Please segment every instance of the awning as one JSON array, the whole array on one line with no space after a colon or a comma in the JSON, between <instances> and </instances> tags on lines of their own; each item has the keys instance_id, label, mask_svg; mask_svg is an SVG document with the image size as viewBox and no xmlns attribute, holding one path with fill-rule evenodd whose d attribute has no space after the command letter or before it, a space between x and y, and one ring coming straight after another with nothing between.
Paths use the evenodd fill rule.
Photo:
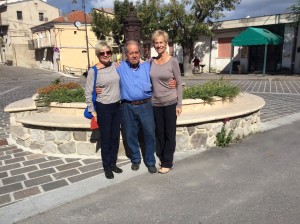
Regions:
<instances>
[{"instance_id":1,"label":"awning","mask_svg":"<svg viewBox=\"0 0 300 224\"><path fill-rule=\"evenodd\" d=\"M266 29L260 28L249 27L234 38L232 40L232 46L246 46L261 45L265 45L264 63L263 70L263 74L265 77L266 68L267 50L267 46L270 45L278 45L282 44L283 40L283 38L273 33ZM230 75L232 72L232 65L233 49L231 49L230 70Z\"/></svg>"},{"instance_id":2,"label":"awning","mask_svg":"<svg viewBox=\"0 0 300 224\"><path fill-rule=\"evenodd\" d=\"M266 45L264 44L271 45L278 45L282 44L283 38L273 33L268 30L261 28L257 28L249 27L234 38L232 40L232 45L235 46L242 46L261 45Z\"/></svg>"}]
</instances>

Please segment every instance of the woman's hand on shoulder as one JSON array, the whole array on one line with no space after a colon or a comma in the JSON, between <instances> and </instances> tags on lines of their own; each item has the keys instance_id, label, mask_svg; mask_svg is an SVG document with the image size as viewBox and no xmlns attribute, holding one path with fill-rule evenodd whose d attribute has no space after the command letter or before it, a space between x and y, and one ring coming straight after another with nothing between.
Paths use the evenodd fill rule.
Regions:
<instances>
[{"instance_id":1,"label":"woman's hand on shoulder","mask_svg":"<svg viewBox=\"0 0 300 224\"><path fill-rule=\"evenodd\" d=\"M122 61L119 60L115 62L116 67L119 67Z\"/></svg>"}]
</instances>

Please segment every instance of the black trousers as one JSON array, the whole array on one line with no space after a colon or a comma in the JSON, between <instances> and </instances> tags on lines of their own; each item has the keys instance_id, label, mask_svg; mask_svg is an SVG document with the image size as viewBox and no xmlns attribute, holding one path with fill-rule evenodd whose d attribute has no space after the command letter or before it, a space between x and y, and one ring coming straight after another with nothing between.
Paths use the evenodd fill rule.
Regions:
<instances>
[{"instance_id":1,"label":"black trousers","mask_svg":"<svg viewBox=\"0 0 300 224\"><path fill-rule=\"evenodd\" d=\"M119 147L120 133L121 114L120 107L120 103L118 102L110 104L104 104L97 102L96 106L97 114L97 120L100 128L101 152L102 161L104 170L110 169L111 167L116 166Z\"/></svg>"},{"instance_id":2,"label":"black trousers","mask_svg":"<svg viewBox=\"0 0 300 224\"><path fill-rule=\"evenodd\" d=\"M177 118L176 113L176 107L177 103L172 105L164 106L158 107L160 106L153 106L156 130L156 154L158 158L159 158L161 162L161 166L167 168L173 168L173 159L176 146L176 122Z\"/></svg>"}]
</instances>

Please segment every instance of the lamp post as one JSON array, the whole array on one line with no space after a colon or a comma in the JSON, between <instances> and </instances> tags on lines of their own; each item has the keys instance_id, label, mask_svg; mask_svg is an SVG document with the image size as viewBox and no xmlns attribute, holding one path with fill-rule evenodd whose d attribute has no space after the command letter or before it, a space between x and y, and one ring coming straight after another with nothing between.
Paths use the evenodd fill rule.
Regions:
<instances>
[{"instance_id":1,"label":"lamp post","mask_svg":"<svg viewBox=\"0 0 300 224\"><path fill-rule=\"evenodd\" d=\"M85 0L82 0L82 7L84 14L85 31L86 41L87 57L88 66L88 70L90 67L90 63L89 52L88 39L87 24L86 17L86 13ZM73 0L72 2L73 4L77 4L77 0Z\"/></svg>"}]
</instances>

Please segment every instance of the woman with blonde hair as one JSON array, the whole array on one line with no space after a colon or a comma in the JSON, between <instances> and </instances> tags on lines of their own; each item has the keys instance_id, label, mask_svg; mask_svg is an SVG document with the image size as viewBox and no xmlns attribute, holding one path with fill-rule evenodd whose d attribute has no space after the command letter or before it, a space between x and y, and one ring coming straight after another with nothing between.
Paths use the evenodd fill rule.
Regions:
<instances>
[{"instance_id":1,"label":"woman with blonde hair","mask_svg":"<svg viewBox=\"0 0 300 224\"><path fill-rule=\"evenodd\" d=\"M150 72L153 88L153 92L152 101L155 121L156 129L156 140L157 144L156 149L156 154L161 163L161 167L158 172L164 174L169 172L173 167L173 158L176 146L176 123L177 117L182 113L182 87L181 74L178 61L175 57L170 56L167 50L169 36L165 31L157 30L152 35L152 42L158 54L158 56L151 59L151 68ZM171 88L168 84L171 79L176 79L176 88Z\"/></svg>"},{"instance_id":2,"label":"woman with blonde hair","mask_svg":"<svg viewBox=\"0 0 300 224\"><path fill-rule=\"evenodd\" d=\"M105 42L100 42L96 44L95 49L96 56L98 57L99 61L93 68L89 69L86 81L85 92L86 102L88 106L88 109L96 119L100 128L101 152L102 162L106 178L111 179L115 178L113 172L118 173L122 173L122 169L116 166L119 146L121 116L120 111L120 91L119 82L120 78L116 70L115 64L111 62L112 51L110 46ZM94 87L95 70L97 73L96 86L102 88L102 94L97 94L96 103L96 111L92 99L92 94Z\"/></svg>"}]
</instances>

